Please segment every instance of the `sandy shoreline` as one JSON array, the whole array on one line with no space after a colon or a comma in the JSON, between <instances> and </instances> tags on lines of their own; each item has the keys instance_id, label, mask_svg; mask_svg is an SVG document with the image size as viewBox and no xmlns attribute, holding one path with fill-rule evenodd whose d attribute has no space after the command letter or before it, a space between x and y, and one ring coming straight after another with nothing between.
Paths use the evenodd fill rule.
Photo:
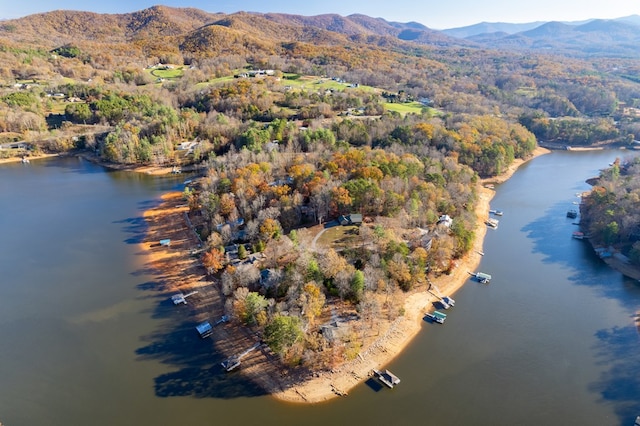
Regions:
<instances>
[{"instance_id":1,"label":"sandy shoreline","mask_svg":"<svg viewBox=\"0 0 640 426\"><path fill-rule=\"evenodd\" d=\"M366 380L372 369L379 369L394 359L420 331L424 323L424 313L431 311L435 297L423 289L407 296L404 306L404 314L393 321L387 329L369 347L364 347L356 359L345 363L330 372L321 373L300 383L286 383L282 380L258 380L257 384L265 388L266 392L279 400L294 403L317 403L347 394L354 387ZM164 195L162 205L144 213L149 226L149 232L142 247L147 256L146 264L161 274L164 288L157 290L170 292L178 290L187 291L194 288L202 288L208 284L202 271L186 274L180 271L198 271L197 260L188 255L189 250L197 246L184 219L184 205L179 205L180 193ZM476 211L478 217L474 246L466 256L458 261L457 266L450 275L445 275L432 280L443 294L452 295L470 280L469 272L474 272L481 260L487 227L484 222L487 218L494 191L484 186L490 183L495 184L506 181L526 161L518 160L501 176L483 181L478 184L478 203ZM159 250L154 246L160 236L165 238L173 232L171 250ZM256 374L250 366L242 371L253 380L266 374ZM537 148L531 158L551 152L544 148ZM174 247L174 238L179 245Z\"/></svg>"}]
</instances>

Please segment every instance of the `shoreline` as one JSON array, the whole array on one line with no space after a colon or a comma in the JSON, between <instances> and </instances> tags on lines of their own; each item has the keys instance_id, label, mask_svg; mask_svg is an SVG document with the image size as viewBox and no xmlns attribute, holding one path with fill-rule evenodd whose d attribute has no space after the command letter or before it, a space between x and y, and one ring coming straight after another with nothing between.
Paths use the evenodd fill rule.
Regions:
<instances>
[{"instance_id":1,"label":"shoreline","mask_svg":"<svg viewBox=\"0 0 640 426\"><path fill-rule=\"evenodd\" d=\"M397 357L421 330L425 323L424 314L431 309L437 297L422 289L407 295L404 304L404 314L391 322L371 344L363 348L355 359L344 363L329 372L316 373L313 377L300 380L292 377L284 378L282 369L274 369L275 378L252 366L248 366L242 372L275 399L283 402L304 404L324 402L337 397L347 395L349 391L367 379L373 369L379 369ZM146 257L146 263L161 276L162 288L157 291L171 292L198 289L203 290L211 283L203 273L193 272L186 278L180 270L200 270L197 259L189 255L189 250L195 248L193 240L184 232L193 234L183 217L185 206L176 192L163 195L161 205L143 213L149 229L141 247ZM470 280L469 272L474 271L481 262L484 240L488 228L485 222L489 214L490 204L495 192L486 186L502 183L509 179L521 165L541 155L552 151L538 146L529 159L515 161L501 176L478 180L478 201L475 211L477 218L473 248L462 258L458 260L455 269L448 275L443 275L432 280L442 293L451 296ZM174 249L174 238L170 250L157 249L153 247L159 236L166 238L169 231L181 236ZM222 302L214 295L207 295L218 310ZM226 345L230 342L215 342ZM261 354L268 359L269 355Z\"/></svg>"}]
</instances>

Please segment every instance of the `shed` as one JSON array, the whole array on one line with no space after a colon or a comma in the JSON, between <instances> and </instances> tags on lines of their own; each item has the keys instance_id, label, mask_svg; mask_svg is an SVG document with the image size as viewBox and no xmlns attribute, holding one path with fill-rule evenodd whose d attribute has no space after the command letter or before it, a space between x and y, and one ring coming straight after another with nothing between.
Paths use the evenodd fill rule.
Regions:
<instances>
[{"instance_id":1,"label":"shed","mask_svg":"<svg viewBox=\"0 0 640 426\"><path fill-rule=\"evenodd\" d=\"M161 239L159 242L161 246L170 246L171 240L169 239Z\"/></svg>"}]
</instances>

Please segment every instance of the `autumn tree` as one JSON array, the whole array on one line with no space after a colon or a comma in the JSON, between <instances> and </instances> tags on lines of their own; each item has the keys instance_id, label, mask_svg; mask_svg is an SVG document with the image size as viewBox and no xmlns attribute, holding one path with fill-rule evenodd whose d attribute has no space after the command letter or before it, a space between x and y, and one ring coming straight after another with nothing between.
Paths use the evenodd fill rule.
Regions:
<instances>
[{"instance_id":1,"label":"autumn tree","mask_svg":"<svg viewBox=\"0 0 640 426\"><path fill-rule=\"evenodd\" d=\"M215 247L204 253L202 260L203 264L207 270L207 274L214 274L224 268L225 260L223 251Z\"/></svg>"}]
</instances>

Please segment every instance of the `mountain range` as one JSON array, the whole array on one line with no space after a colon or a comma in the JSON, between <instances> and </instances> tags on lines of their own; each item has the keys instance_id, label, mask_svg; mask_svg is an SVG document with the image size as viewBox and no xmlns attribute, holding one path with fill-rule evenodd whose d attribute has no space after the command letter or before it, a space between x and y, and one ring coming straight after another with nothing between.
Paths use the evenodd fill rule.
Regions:
<instances>
[{"instance_id":1,"label":"mountain range","mask_svg":"<svg viewBox=\"0 0 640 426\"><path fill-rule=\"evenodd\" d=\"M5 40L52 48L65 44L82 42L101 43L149 43L153 39L179 46L181 50L212 48L209 44L218 45L241 41L246 44L274 51L284 43L310 43L318 45L347 45L351 43L365 43L390 46L411 43L441 47L479 48L552 52L572 55L640 57L640 16L636 15L610 20L597 19L578 22L535 22L523 24L495 23L482 23L470 26L439 31L431 29L417 22L400 23L358 14L343 16L332 14L306 16L277 13L260 13L240 12L231 14L211 13L196 9L155 6L137 12L125 14L102 14L72 11L53 11L0 22L0 41Z\"/></svg>"}]
</instances>

